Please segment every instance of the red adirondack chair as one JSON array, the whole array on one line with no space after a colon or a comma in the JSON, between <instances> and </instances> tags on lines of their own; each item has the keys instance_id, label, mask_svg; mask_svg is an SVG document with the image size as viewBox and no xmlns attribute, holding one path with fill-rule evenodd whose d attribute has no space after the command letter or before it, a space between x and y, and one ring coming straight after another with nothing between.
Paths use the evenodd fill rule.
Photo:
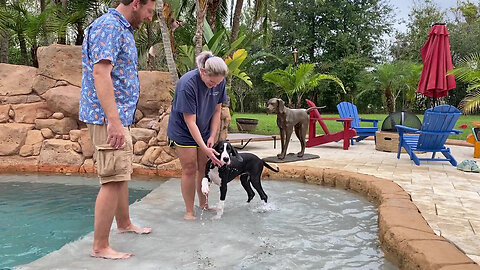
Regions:
<instances>
[{"instance_id":1,"label":"red adirondack chair","mask_svg":"<svg viewBox=\"0 0 480 270\"><path fill-rule=\"evenodd\" d=\"M306 143L306 147L311 147L331 142L335 142L343 139L343 149L348 150L350 143L350 139L356 135L356 131L351 127L351 123L353 120L353 118L327 118L321 117L320 112L316 109L310 110L309 133L308 139ZM344 128L342 131L331 133L324 122L324 120L329 120L342 121ZM316 122L318 121L323 130L325 134L321 135L316 135ZM310 99L305 99L309 107L317 107Z\"/></svg>"}]
</instances>

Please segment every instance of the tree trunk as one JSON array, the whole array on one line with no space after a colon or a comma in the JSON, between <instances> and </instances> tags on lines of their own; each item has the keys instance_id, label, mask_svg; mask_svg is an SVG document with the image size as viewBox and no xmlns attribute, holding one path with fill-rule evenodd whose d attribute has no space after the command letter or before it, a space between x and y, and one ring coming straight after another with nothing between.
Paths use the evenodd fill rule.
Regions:
<instances>
[{"instance_id":1,"label":"tree trunk","mask_svg":"<svg viewBox=\"0 0 480 270\"><path fill-rule=\"evenodd\" d=\"M395 103L392 92L391 91L389 87L387 87L386 91L385 89L386 102L388 113L390 114L394 112L395 112Z\"/></svg>"},{"instance_id":2,"label":"tree trunk","mask_svg":"<svg viewBox=\"0 0 480 270\"><path fill-rule=\"evenodd\" d=\"M235 9L233 17L233 21L231 37L231 42L233 42L238 38L239 26L242 12L243 0L237 0L236 2Z\"/></svg>"},{"instance_id":3,"label":"tree trunk","mask_svg":"<svg viewBox=\"0 0 480 270\"><path fill-rule=\"evenodd\" d=\"M37 55L37 51L38 47L37 45L32 45L30 49L30 53L32 58L33 67L34 67L38 68L39 66Z\"/></svg>"},{"instance_id":4,"label":"tree trunk","mask_svg":"<svg viewBox=\"0 0 480 270\"><path fill-rule=\"evenodd\" d=\"M170 32L167 26L166 20L163 11L163 0L157 0L157 4L156 9L158 19L160 28L162 34L162 38L165 55L173 87L175 87L178 80L178 74L176 66L172 49L172 45L170 37Z\"/></svg>"},{"instance_id":5,"label":"tree trunk","mask_svg":"<svg viewBox=\"0 0 480 270\"><path fill-rule=\"evenodd\" d=\"M21 58L21 63L24 65L28 65L28 59L26 43L25 38L23 35L24 34L19 34L18 36L20 48Z\"/></svg>"},{"instance_id":6,"label":"tree trunk","mask_svg":"<svg viewBox=\"0 0 480 270\"><path fill-rule=\"evenodd\" d=\"M56 43L61 44L62 44L66 45L66 41L67 29L65 29L65 33L64 33L60 35L58 35L58 42ZM67 10L67 0L60 0L61 4L61 7L64 9L62 10Z\"/></svg>"},{"instance_id":7,"label":"tree trunk","mask_svg":"<svg viewBox=\"0 0 480 270\"><path fill-rule=\"evenodd\" d=\"M195 55L197 56L202 52L203 36L204 20L205 20L207 4L207 0L196 0L196 15L197 21L195 37Z\"/></svg>"},{"instance_id":8,"label":"tree trunk","mask_svg":"<svg viewBox=\"0 0 480 270\"><path fill-rule=\"evenodd\" d=\"M77 34L76 38L75 45L82 45L84 37L84 35L83 31L84 31L82 23L77 22L75 26L76 26Z\"/></svg>"},{"instance_id":9,"label":"tree trunk","mask_svg":"<svg viewBox=\"0 0 480 270\"><path fill-rule=\"evenodd\" d=\"M207 12L207 20L213 32L215 32L216 22L217 15L218 9L220 5L221 1L219 0L210 0L208 1Z\"/></svg>"},{"instance_id":10,"label":"tree trunk","mask_svg":"<svg viewBox=\"0 0 480 270\"><path fill-rule=\"evenodd\" d=\"M8 31L4 30L6 31L0 31L0 63L8 63L9 47ZM0 8L4 8L6 5L6 0L0 0Z\"/></svg>"}]
</instances>

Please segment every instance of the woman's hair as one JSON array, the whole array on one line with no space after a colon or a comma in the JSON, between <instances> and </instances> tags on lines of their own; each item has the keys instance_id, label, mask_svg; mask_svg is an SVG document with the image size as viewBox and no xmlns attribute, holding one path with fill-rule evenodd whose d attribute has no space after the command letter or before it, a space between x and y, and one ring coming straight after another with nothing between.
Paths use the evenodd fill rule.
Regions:
<instances>
[{"instance_id":1,"label":"woman's hair","mask_svg":"<svg viewBox=\"0 0 480 270\"><path fill-rule=\"evenodd\" d=\"M204 68L208 76L209 75L217 76L219 75L226 76L228 73L228 68L222 58L213 55L211 51L202 51L196 58L196 64L198 68Z\"/></svg>"}]
</instances>

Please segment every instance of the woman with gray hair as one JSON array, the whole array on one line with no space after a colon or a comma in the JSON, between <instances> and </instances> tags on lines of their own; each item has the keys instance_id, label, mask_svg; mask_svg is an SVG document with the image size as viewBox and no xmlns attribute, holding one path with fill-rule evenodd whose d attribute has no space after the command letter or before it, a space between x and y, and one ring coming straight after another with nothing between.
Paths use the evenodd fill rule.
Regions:
<instances>
[{"instance_id":1,"label":"woman with gray hair","mask_svg":"<svg viewBox=\"0 0 480 270\"><path fill-rule=\"evenodd\" d=\"M197 69L185 73L179 80L176 87L167 130L167 134L170 146L175 148L182 167L181 189L186 209L184 220L195 220L194 209L195 189L199 197L199 207L208 209L208 201L201 191L201 181L205 172L206 163L209 157L214 164L224 165L222 161L218 160L214 154L218 154L213 148L220 122L221 104L227 100L225 77L228 73L228 68L222 58L214 56L211 51L204 51L196 57Z\"/></svg>"}]
</instances>

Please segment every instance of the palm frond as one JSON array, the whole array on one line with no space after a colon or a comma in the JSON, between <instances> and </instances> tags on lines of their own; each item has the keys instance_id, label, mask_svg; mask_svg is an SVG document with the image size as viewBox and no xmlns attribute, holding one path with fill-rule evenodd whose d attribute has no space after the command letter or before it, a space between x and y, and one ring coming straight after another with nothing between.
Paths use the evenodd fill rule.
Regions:
<instances>
[{"instance_id":1,"label":"palm frond","mask_svg":"<svg viewBox=\"0 0 480 270\"><path fill-rule=\"evenodd\" d=\"M470 93L460 102L459 106L463 113L466 114L472 114L480 110L480 90L477 89L477 90Z\"/></svg>"}]
</instances>

